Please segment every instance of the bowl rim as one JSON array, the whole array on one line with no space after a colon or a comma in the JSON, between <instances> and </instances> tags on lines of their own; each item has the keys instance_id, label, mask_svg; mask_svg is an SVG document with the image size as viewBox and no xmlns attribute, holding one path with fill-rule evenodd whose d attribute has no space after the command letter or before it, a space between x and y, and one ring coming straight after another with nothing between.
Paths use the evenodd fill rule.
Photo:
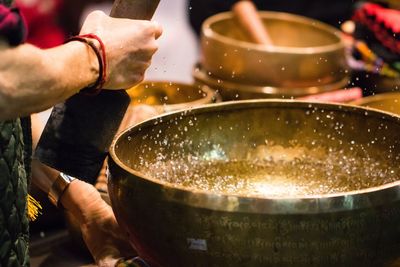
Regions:
<instances>
[{"instance_id":1,"label":"bowl rim","mask_svg":"<svg viewBox=\"0 0 400 267\"><path fill-rule=\"evenodd\" d=\"M263 86L259 85L245 84L238 82L231 81L208 74L206 70L202 67L200 63L197 63L194 67L192 71L192 75L196 81L211 87L211 88L216 89L228 92L231 91L236 91L245 93L249 93L264 94L266 98L277 97L298 97L313 94L329 92L344 88L349 84L350 78L348 74L341 79L333 82L329 84L322 84L313 86L301 87L292 87L294 88L284 87L269 86L267 85Z\"/></svg>"},{"instance_id":2,"label":"bowl rim","mask_svg":"<svg viewBox=\"0 0 400 267\"><path fill-rule=\"evenodd\" d=\"M332 44L320 46L304 47L276 46L271 46L238 40L222 35L212 30L211 26L216 22L233 18L233 13L229 11L230 12L225 12L219 13L207 18L203 23L201 29L201 35L206 38L230 45L233 47L237 47L243 49L251 49L263 52L276 53L282 53L301 54L305 55L310 54L317 54L335 51L346 48L342 37L343 35L339 30L323 22L303 16L283 12L265 11L259 11L261 18L271 18L283 20L283 19L295 22L309 25L329 33L336 37L338 41Z\"/></svg>"},{"instance_id":3,"label":"bowl rim","mask_svg":"<svg viewBox=\"0 0 400 267\"><path fill-rule=\"evenodd\" d=\"M354 112L378 116L382 119L393 121L400 125L400 117L393 113L381 111L376 109L348 104L340 104L318 101L291 100L279 99L257 99L255 100L244 100L230 101L166 113L149 119L133 126L116 135L110 147L109 156L110 174L109 178L112 184L112 169L116 166L140 181L160 188L167 200L196 207L220 211L274 214L307 214L328 213L369 208L400 200L400 180L378 186L338 193L307 195L292 197L273 197L253 196L238 194L217 193L179 185L160 180L130 168L118 158L115 151L119 139L126 135L139 131L143 128L167 121L171 118L188 114L206 113L216 109L221 110L245 108L262 106L268 103L275 105L287 105L291 107L304 108L337 108L345 112Z\"/></svg>"},{"instance_id":4,"label":"bowl rim","mask_svg":"<svg viewBox=\"0 0 400 267\"><path fill-rule=\"evenodd\" d=\"M369 96L358 99L351 102L350 103L350 104L357 105L365 107L369 107L368 105L372 103L377 102L384 100L390 100L399 99L399 105L400 103L400 92L384 92L386 93L382 93ZM374 109L378 109L380 108L376 108Z\"/></svg>"}]
</instances>

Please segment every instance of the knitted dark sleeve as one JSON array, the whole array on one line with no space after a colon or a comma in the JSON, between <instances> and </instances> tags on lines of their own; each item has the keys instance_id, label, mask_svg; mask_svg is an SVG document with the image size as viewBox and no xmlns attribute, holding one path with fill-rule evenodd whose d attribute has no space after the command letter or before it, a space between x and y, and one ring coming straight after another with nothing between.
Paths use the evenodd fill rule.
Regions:
<instances>
[{"instance_id":1,"label":"knitted dark sleeve","mask_svg":"<svg viewBox=\"0 0 400 267\"><path fill-rule=\"evenodd\" d=\"M4 38L8 41L10 45L15 46L21 43L23 43L26 38L26 31L25 22L18 9L16 8L9 8L4 5L0 4L0 38Z\"/></svg>"}]
</instances>

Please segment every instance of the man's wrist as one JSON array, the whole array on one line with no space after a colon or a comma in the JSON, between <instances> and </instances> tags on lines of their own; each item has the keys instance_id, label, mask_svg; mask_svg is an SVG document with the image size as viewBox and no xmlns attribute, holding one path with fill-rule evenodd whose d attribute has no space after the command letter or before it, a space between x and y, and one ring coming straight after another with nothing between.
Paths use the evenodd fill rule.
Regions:
<instances>
[{"instance_id":1,"label":"man's wrist","mask_svg":"<svg viewBox=\"0 0 400 267\"><path fill-rule=\"evenodd\" d=\"M52 184L48 193L48 197L51 202L56 206L59 207L60 205L60 199L70 184L71 182L75 180L75 178L64 173L60 172L57 177Z\"/></svg>"},{"instance_id":2,"label":"man's wrist","mask_svg":"<svg viewBox=\"0 0 400 267\"><path fill-rule=\"evenodd\" d=\"M76 41L86 44L87 46L91 48L92 52L94 52L96 56L98 64L97 63L98 68L97 73L98 73L98 77L94 83L84 88L85 93L89 94L94 95L100 92L106 80L107 68L107 62L106 57L105 46L101 39L97 35L93 34L82 34L84 35L79 35L71 37L67 42Z\"/></svg>"},{"instance_id":3,"label":"man's wrist","mask_svg":"<svg viewBox=\"0 0 400 267\"><path fill-rule=\"evenodd\" d=\"M95 53L91 47L84 43L75 41L66 43L58 49L47 49L51 53L55 51L54 60L62 54L65 59L60 63L59 76L65 75L66 77L65 83L67 88L74 88L74 93L76 93L81 89L85 87L95 83L99 75L99 65L97 57ZM67 70L69 75L67 77L64 72Z\"/></svg>"}]
</instances>

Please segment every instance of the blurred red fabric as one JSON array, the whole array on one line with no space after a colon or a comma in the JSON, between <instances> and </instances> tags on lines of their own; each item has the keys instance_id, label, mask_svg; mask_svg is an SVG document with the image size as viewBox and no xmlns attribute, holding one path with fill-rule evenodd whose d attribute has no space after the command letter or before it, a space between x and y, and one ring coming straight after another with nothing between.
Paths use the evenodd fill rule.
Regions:
<instances>
[{"instance_id":1,"label":"blurred red fabric","mask_svg":"<svg viewBox=\"0 0 400 267\"><path fill-rule=\"evenodd\" d=\"M64 43L66 36L65 32L58 23L59 14L61 11L63 0L15 0L15 6L19 8L21 13L26 19L28 34L26 42L42 48L50 48Z\"/></svg>"},{"instance_id":2,"label":"blurred red fabric","mask_svg":"<svg viewBox=\"0 0 400 267\"><path fill-rule=\"evenodd\" d=\"M9 8L1 4L0 5L0 36L7 39L10 45L17 45L25 41L26 37L25 22L18 9L14 8Z\"/></svg>"}]
</instances>

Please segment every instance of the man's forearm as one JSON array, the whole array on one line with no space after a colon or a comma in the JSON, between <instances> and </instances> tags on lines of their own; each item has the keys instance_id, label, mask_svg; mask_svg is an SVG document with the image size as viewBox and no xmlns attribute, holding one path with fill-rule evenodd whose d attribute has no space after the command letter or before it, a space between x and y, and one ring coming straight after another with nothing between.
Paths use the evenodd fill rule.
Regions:
<instances>
[{"instance_id":1,"label":"man's forearm","mask_svg":"<svg viewBox=\"0 0 400 267\"><path fill-rule=\"evenodd\" d=\"M27 44L21 45L13 48L4 43L0 43L0 120L11 119L17 117L44 110L65 99L76 93L82 88L94 82L98 76L98 64L96 56L89 46L83 43L77 42L71 42L55 48L43 50Z\"/></svg>"},{"instance_id":2,"label":"man's forearm","mask_svg":"<svg viewBox=\"0 0 400 267\"><path fill-rule=\"evenodd\" d=\"M62 197L60 200L63 206L67 209L71 211L78 219L82 219L81 212L87 204L93 200L87 200L87 196L88 197L96 199L96 197L101 199L100 195L95 195L99 193L92 186L82 181L76 180L71 183L71 184L67 189L65 193L67 197ZM60 172L46 165L35 159L32 162L32 182L40 189L45 193L48 194L51 188L55 182ZM34 149L39 139L43 129L44 124L37 115L31 115L32 123L32 140ZM80 193L70 193L72 188L72 192L75 190L79 191ZM89 197L88 192L91 192ZM73 185L70 189L69 187L73 184ZM86 189L88 191L85 194Z\"/></svg>"}]
</instances>

